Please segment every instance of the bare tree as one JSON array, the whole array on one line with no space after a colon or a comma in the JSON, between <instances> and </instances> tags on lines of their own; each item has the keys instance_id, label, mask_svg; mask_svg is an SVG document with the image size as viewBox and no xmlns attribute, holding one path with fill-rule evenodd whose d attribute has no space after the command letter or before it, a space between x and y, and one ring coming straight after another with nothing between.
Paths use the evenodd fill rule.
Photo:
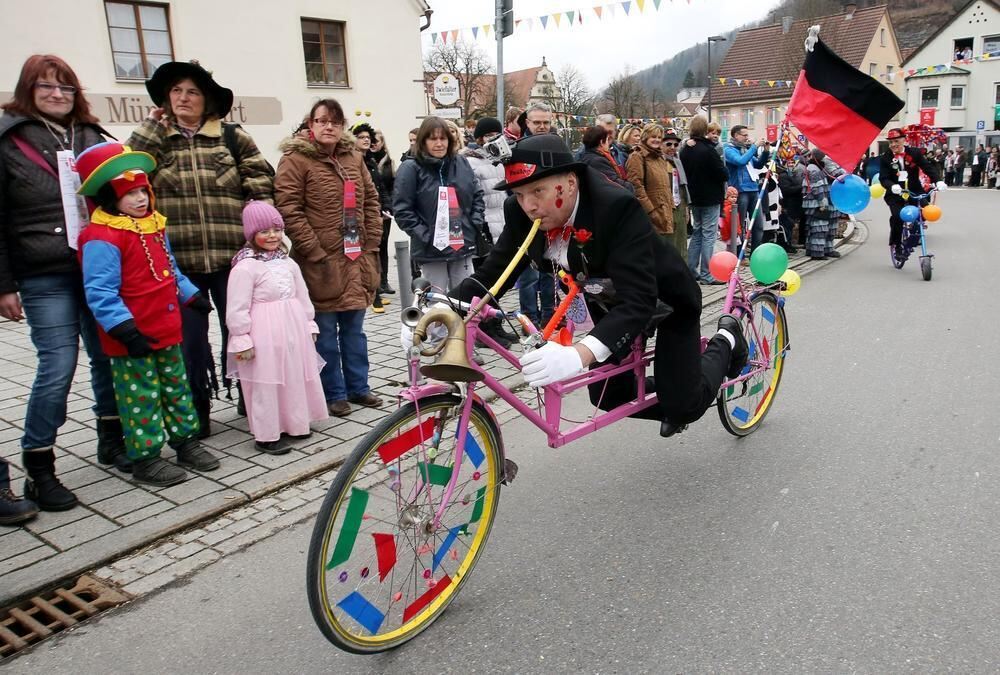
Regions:
<instances>
[{"instance_id":1,"label":"bare tree","mask_svg":"<svg viewBox=\"0 0 1000 675\"><path fill-rule=\"evenodd\" d=\"M484 92L480 107L475 112L477 117L489 116L498 118L496 106L497 100L496 77L487 77L481 90ZM517 90L513 80L505 74L504 79L504 108L513 106L524 107L525 97Z\"/></svg>"},{"instance_id":2,"label":"bare tree","mask_svg":"<svg viewBox=\"0 0 1000 675\"><path fill-rule=\"evenodd\" d=\"M627 67L622 73L612 78L605 93L605 97L612 107L611 112L619 117L626 118L634 118L639 117L645 95L643 88L629 68Z\"/></svg>"},{"instance_id":3,"label":"bare tree","mask_svg":"<svg viewBox=\"0 0 1000 675\"><path fill-rule=\"evenodd\" d=\"M561 68L556 77L556 82L558 86L558 95L557 106L558 112L571 116L582 115L588 115L592 113L595 100L595 94L589 87L583 74L572 64L567 64Z\"/></svg>"},{"instance_id":4,"label":"bare tree","mask_svg":"<svg viewBox=\"0 0 1000 675\"><path fill-rule=\"evenodd\" d=\"M486 97L491 89L495 92L495 77L489 77L496 70L485 51L475 44L461 40L448 43L437 43L425 58L424 69L433 74L452 73L459 82L460 92L459 100L465 117L471 117L480 111L484 104L489 105ZM492 106L495 110L495 94Z\"/></svg>"}]
</instances>

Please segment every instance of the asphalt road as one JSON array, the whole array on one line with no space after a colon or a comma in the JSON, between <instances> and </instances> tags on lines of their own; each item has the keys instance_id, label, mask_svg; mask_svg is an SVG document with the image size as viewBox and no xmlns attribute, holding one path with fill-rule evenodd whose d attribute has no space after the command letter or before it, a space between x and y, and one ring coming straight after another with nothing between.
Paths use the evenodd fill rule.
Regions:
<instances>
[{"instance_id":1,"label":"asphalt road","mask_svg":"<svg viewBox=\"0 0 1000 675\"><path fill-rule=\"evenodd\" d=\"M1000 553L996 408L998 305L992 279L1000 193L964 189L941 196L945 216L929 233L936 257L933 282L922 282L915 260L898 272L888 265L885 205L869 207L871 239L853 254L805 277L802 289L788 304L792 350L776 404L761 430L742 441L725 433L712 410L694 428L668 441L658 438L656 424L630 421L555 452L544 447L535 431L520 419L504 428L507 443L521 470L513 486L505 490L491 540L470 582L441 619L412 643L389 654L363 658L338 652L314 628L304 598L304 555L311 526L306 523L223 560L182 584L104 616L9 663L11 671L60 673L481 672L996 672L1000 666Z\"/></svg>"}]
</instances>

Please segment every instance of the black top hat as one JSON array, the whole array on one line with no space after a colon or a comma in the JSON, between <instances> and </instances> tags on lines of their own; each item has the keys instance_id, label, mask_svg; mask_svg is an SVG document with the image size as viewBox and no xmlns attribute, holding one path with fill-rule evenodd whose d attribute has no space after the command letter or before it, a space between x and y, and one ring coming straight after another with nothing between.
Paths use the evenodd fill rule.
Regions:
<instances>
[{"instance_id":1,"label":"black top hat","mask_svg":"<svg viewBox=\"0 0 1000 675\"><path fill-rule=\"evenodd\" d=\"M512 148L511 157L504 162L506 180L494 186L494 190L508 190L554 174L579 171L586 167L584 163L576 161L564 141L556 134L541 134L527 137L516 142Z\"/></svg>"},{"instance_id":2,"label":"black top hat","mask_svg":"<svg viewBox=\"0 0 1000 675\"><path fill-rule=\"evenodd\" d=\"M205 69L196 61L188 62L169 62L159 66L150 79L146 81L146 88L155 105L161 108L167 99L168 89L181 80L189 78L195 82L205 95L206 103L206 113L216 115L221 118L227 116L232 107L234 96L232 90L223 87L215 82L210 72Z\"/></svg>"}]
</instances>

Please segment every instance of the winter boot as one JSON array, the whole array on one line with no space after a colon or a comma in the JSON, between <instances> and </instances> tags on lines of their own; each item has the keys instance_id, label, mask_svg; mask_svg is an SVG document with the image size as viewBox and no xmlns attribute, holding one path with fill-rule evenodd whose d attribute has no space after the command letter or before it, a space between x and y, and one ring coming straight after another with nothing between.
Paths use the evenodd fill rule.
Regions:
<instances>
[{"instance_id":1,"label":"winter boot","mask_svg":"<svg viewBox=\"0 0 1000 675\"><path fill-rule=\"evenodd\" d=\"M194 404L200 424L200 429L197 435L198 440L208 438L211 434L211 422L210 417L211 403L210 399L199 400L195 399Z\"/></svg>"},{"instance_id":2,"label":"winter boot","mask_svg":"<svg viewBox=\"0 0 1000 675\"><path fill-rule=\"evenodd\" d=\"M158 456L134 462L133 481L139 483L160 487L171 486L185 481L188 477L188 473L181 468L170 463Z\"/></svg>"},{"instance_id":3,"label":"winter boot","mask_svg":"<svg viewBox=\"0 0 1000 675\"><path fill-rule=\"evenodd\" d=\"M38 510L37 505L29 500L16 497L10 488L9 479L9 466L5 459L0 458L0 525L15 525L29 520L37 515Z\"/></svg>"},{"instance_id":4,"label":"winter boot","mask_svg":"<svg viewBox=\"0 0 1000 675\"><path fill-rule=\"evenodd\" d=\"M69 489L62 485L55 474L55 456L53 448L49 448L28 450L22 451L22 460L27 477L24 483L24 494L26 498L35 502L42 511L63 511L71 509L78 504L78 499Z\"/></svg>"},{"instance_id":5,"label":"winter boot","mask_svg":"<svg viewBox=\"0 0 1000 675\"><path fill-rule=\"evenodd\" d=\"M132 461L127 457L123 434L123 427L119 417L98 417L97 422L97 432L98 436L97 455L98 462L102 465L113 465L120 471L126 473L132 473Z\"/></svg>"},{"instance_id":6,"label":"winter boot","mask_svg":"<svg viewBox=\"0 0 1000 675\"><path fill-rule=\"evenodd\" d=\"M197 438L188 438L176 445L170 444L175 449L177 456L177 461L181 466L198 471L210 471L216 469L220 466L219 460L202 445Z\"/></svg>"}]
</instances>

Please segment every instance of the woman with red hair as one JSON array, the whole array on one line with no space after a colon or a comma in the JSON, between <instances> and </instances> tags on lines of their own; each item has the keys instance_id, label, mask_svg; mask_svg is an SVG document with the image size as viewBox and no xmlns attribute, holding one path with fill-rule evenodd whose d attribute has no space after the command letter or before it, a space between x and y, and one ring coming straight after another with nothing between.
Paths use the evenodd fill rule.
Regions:
<instances>
[{"instance_id":1,"label":"woman with red hair","mask_svg":"<svg viewBox=\"0 0 1000 675\"><path fill-rule=\"evenodd\" d=\"M72 176L71 161L89 147L104 141L105 132L96 122L76 74L62 59L51 55L33 55L24 64L11 101L4 104L0 125L0 316L13 321L27 320L38 363L26 411L21 448L26 475L25 496L46 511L63 511L77 505L77 497L56 478L54 448L58 429L67 419L67 399L76 367L81 336L89 356L98 432L98 461L126 470L132 468L124 453L121 425L117 415L109 363L100 346L96 326L84 298L82 278L75 250L77 203L64 211L59 172ZM7 464L0 462L0 523L8 524L31 517L36 509L26 500L16 500L10 490Z\"/></svg>"}]
</instances>

